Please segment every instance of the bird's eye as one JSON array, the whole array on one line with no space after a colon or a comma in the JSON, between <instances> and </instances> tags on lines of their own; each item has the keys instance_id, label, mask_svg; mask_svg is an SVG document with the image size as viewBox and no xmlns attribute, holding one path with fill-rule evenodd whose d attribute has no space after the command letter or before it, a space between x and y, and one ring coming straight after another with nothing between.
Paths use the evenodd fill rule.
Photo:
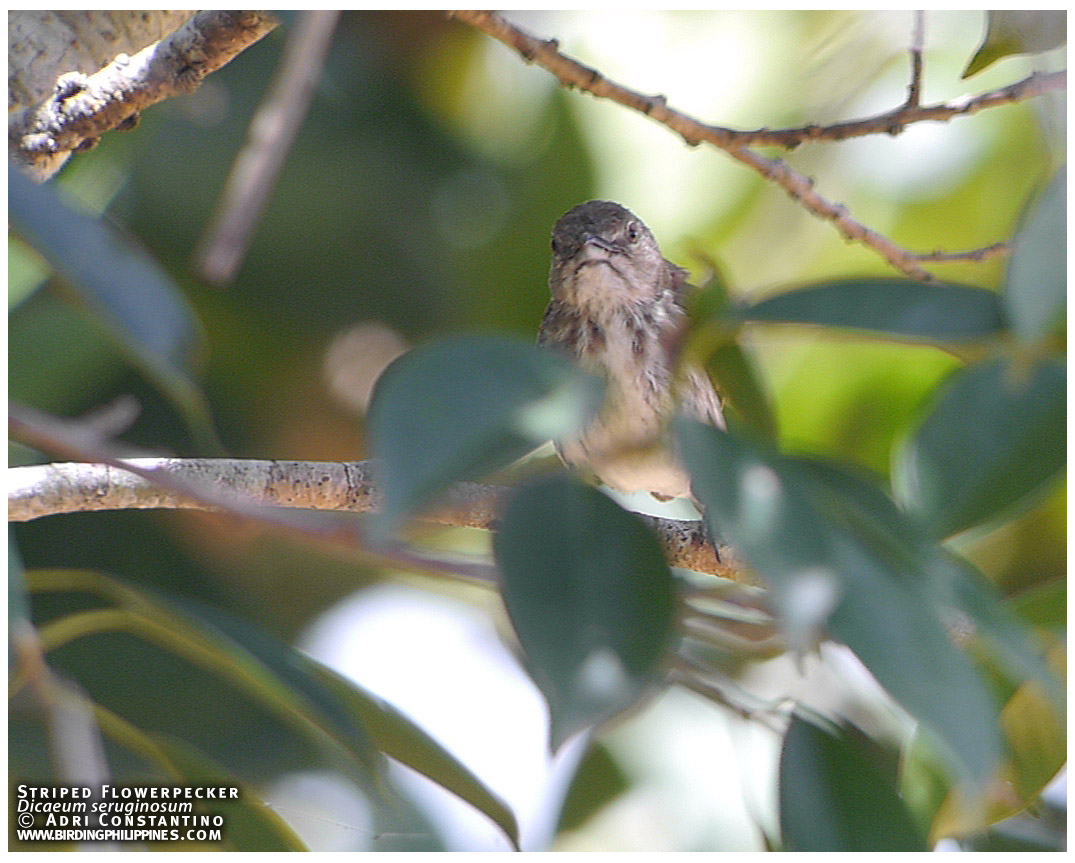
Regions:
<instances>
[{"instance_id":1,"label":"bird's eye","mask_svg":"<svg viewBox=\"0 0 1075 863\"><path fill-rule=\"evenodd\" d=\"M554 235L551 240L551 249L554 254L559 254L561 245L558 241L557 237Z\"/></svg>"},{"instance_id":2,"label":"bird's eye","mask_svg":"<svg viewBox=\"0 0 1075 863\"><path fill-rule=\"evenodd\" d=\"M640 236L640 231L637 223L632 222L627 227L626 233L628 240L632 243L637 242Z\"/></svg>"}]
</instances>

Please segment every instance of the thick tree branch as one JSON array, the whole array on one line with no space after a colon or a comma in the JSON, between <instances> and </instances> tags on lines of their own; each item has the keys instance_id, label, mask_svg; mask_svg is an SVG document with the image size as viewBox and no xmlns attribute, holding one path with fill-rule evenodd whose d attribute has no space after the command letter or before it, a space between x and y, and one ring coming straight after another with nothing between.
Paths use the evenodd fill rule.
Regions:
<instances>
[{"instance_id":1,"label":"thick tree branch","mask_svg":"<svg viewBox=\"0 0 1075 863\"><path fill-rule=\"evenodd\" d=\"M449 14L498 40L518 52L525 61L538 64L554 75L565 87L579 89L642 113L677 133L692 147L708 142L777 184L815 215L832 222L845 237L874 249L889 263L912 278L928 282L934 277L920 266L922 262L935 263L964 260L983 260L1008 250L1003 243L967 252L918 254L901 247L852 218L845 205L828 201L814 190L814 181L778 159L765 158L748 147L769 144L792 148L806 141L821 140L833 141L879 133L896 134L912 122L943 121L1007 103L1016 102L1066 87L1066 72L1035 75L1007 87L971 97L930 106L918 105L921 82L921 52L917 41L922 37L917 27L912 42L912 80L906 102L894 110L865 119L826 126L812 125L792 129L744 131L706 124L671 107L663 95L647 96L608 79L598 71L560 52L556 39L542 40L528 34L493 11L454 11Z\"/></svg>"},{"instance_id":2,"label":"thick tree branch","mask_svg":"<svg viewBox=\"0 0 1075 863\"><path fill-rule=\"evenodd\" d=\"M359 513L379 512L382 498L370 462L345 463L271 460L142 458L121 460L115 467L104 463L60 463L8 468L9 521L22 522L54 514L134 509L190 509L231 512L264 520L264 509L275 507ZM448 526L495 529L501 507L511 488L460 482L451 488L438 507L421 517L422 521ZM665 547L671 565L735 579L732 567L717 560L702 524L645 516Z\"/></svg>"},{"instance_id":3,"label":"thick tree branch","mask_svg":"<svg viewBox=\"0 0 1075 863\"><path fill-rule=\"evenodd\" d=\"M444 572L486 584L496 582L495 568L483 563L448 560L406 546L367 548L353 520L337 515L343 512L377 512L382 502L369 462L341 463L228 459L123 458L90 427L49 417L22 406L10 405L9 426L12 437L43 450L83 461L8 468L9 521L26 521L52 514L125 509L193 509L224 512L293 532L327 544L362 550L407 567ZM671 565L753 584L754 578L735 563L730 549L722 547L719 560L702 523L643 516L657 533ZM441 525L494 529L509 488L460 482L451 488L437 508L421 518Z\"/></svg>"},{"instance_id":4,"label":"thick tree branch","mask_svg":"<svg viewBox=\"0 0 1075 863\"><path fill-rule=\"evenodd\" d=\"M223 66L278 25L277 19L268 13L228 11L201 11L169 36L131 56L123 54L94 74L71 73L60 76L54 94L41 104L9 117L9 151L22 168L36 180L46 180L70 152L91 146L104 132L135 121L140 111L171 96L194 89L205 76Z\"/></svg>"}]
</instances>

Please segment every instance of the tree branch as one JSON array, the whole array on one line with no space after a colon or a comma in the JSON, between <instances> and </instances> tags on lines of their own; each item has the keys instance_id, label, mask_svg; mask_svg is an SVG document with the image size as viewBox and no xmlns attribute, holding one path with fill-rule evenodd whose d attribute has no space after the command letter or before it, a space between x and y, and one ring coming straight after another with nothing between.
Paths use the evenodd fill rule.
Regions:
<instances>
[{"instance_id":1,"label":"tree branch","mask_svg":"<svg viewBox=\"0 0 1075 863\"><path fill-rule=\"evenodd\" d=\"M828 201L814 190L814 181L777 159L765 158L748 147L771 144L791 149L807 140L840 140L872 134L896 134L912 122L943 121L1066 87L1066 72L1033 75L1013 85L979 95L932 106L918 105L921 79L920 21L912 38L912 79L907 101L894 110L865 119L826 126L812 125L791 129L742 131L704 123L667 105L664 95L646 96L604 77L599 71L561 53L556 39L542 40L532 36L492 11L454 11L449 14L515 50L528 62L538 64L555 76L564 87L580 89L600 98L606 98L645 115L680 135L690 145L711 144L782 187L792 197L814 214L833 223L846 238L868 246L896 268L915 279L930 282L934 277L920 266L923 261L936 263L960 260L983 260L1008 250L1004 244L995 244L982 250L949 254L935 252L920 255L901 247L852 218L846 206Z\"/></svg>"},{"instance_id":2,"label":"tree branch","mask_svg":"<svg viewBox=\"0 0 1075 863\"><path fill-rule=\"evenodd\" d=\"M39 448L85 461L8 468L9 521L26 521L52 514L129 509L189 509L224 512L301 534L321 542L365 551L408 567L447 572L471 580L495 583L495 569L488 564L448 560L405 547L367 547L352 520L302 510L327 510L333 513L373 513L382 505L371 462L346 463L220 459L122 458L80 425L58 421L21 406L9 406L9 424L12 436ZM733 561L731 550L723 546L719 560L702 523L642 516L657 533L670 565L752 584L754 579ZM459 482L446 493L439 506L419 518L436 524L493 530L497 526L500 508L511 488Z\"/></svg>"},{"instance_id":3,"label":"tree branch","mask_svg":"<svg viewBox=\"0 0 1075 863\"><path fill-rule=\"evenodd\" d=\"M169 36L131 56L123 54L91 76L76 72L59 76L54 94L41 104L23 111L9 119L9 151L31 177L42 182L56 170L70 152L90 147L105 132L135 121L140 111L171 96L195 89L204 77L223 66L278 25L277 19L268 13L227 11L201 11Z\"/></svg>"},{"instance_id":4,"label":"tree branch","mask_svg":"<svg viewBox=\"0 0 1075 863\"><path fill-rule=\"evenodd\" d=\"M922 56L924 44L924 12L917 9L914 13L914 21L910 51L911 71L911 76L905 108L910 109L918 108L920 102L923 62Z\"/></svg>"},{"instance_id":5,"label":"tree branch","mask_svg":"<svg viewBox=\"0 0 1075 863\"><path fill-rule=\"evenodd\" d=\"M23 522L55 514L136 509L187 509L228 512L264 520L265 513L249 507L324 510L335 512L372 513L380 511L382 494L374 478L371 461L348 463L235 459L140 458L119 460L116 464L71 462L8 468L9 521ZM422 521L447 526L495 530L501 505L512 490L508 487L466 483L454 484L436 508L419 517ZM731 566L717 560L702 523L642 516L658 534L671 565L738 579Z\"/></svg>"},{"instance_id":6,"label":"tree branch","mask_svg":"<svg viewBox=\"0 0 1075 863\"><path fill-rule=\"evenodd\" d=\"M340 12L329 10L312 10L298 13L294 26L289 33L274 81L250 123L246 140L232 167L216 212L196 257L196 267L208 281L220 284L232 281L242 262L261 214L307 112L324 64Z\"/></svg>"},{"instance_id":7,"label":"tree branch","mask_svg":"<svg viewBox=\"0 0 1075 863\"><path fill-rule=\"evenodd\" d=\"M986 109L1023 101L1051 92L1066 89L1066 70L1049 73L1034 73L1022 80L998 89L941 103L926 106L905 104L892 110L866 118L823 126L815 125L773 130L763 128L751 131L728 130L731 141L747 145L773 145L792 149L807 141L839 141L876 134L898 135L906 126L920 122L946 122L957 117L970 116Z\"/></svg>"}]
</instances>

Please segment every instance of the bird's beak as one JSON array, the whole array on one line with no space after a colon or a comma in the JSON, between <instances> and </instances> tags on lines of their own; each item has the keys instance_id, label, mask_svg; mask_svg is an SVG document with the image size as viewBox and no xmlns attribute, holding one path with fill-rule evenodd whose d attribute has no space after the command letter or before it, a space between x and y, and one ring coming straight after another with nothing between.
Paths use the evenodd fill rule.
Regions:
<instances>
[{"instance_id":1,"label":"bird's beak","mask_svg":"<svg viewBox=\"0 0 1075 863\"><path fill-rule=\"evenodd\" d=\"M607 260L616 250L613 244L612 244L599 235L591 234L586 234L583 239L583 243L579 253L579 258L585 261Z\"/></svg>"},{"instance_id":2,"label":"bird's beak","mask_svg":"<svg viewBox=\"0 0 1075 863\"><path fill-rule=\"evenodd\" d=\"M615 250L612 244L599 235L587 233L584 238L584 245L592 245L609 252L611 252Z\"/></svg>"}]
</instances>

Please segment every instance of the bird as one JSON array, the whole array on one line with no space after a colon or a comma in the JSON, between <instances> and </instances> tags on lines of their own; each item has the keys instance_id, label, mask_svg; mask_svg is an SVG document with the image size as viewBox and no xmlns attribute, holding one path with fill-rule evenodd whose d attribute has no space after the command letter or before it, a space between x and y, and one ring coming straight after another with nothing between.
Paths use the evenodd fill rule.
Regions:
<instances>
[{"instance_id":1,"label":"bird","mask_svg":"<svg viewBox=\"0 0 1075 863\"><path fill-rule=\"evenodd\" d=\"M574 207L557 221L552 232L549 286L551 298L538 330L538 345L565 353L581 369L606 379L605 400L596 415L574 436L553 442L563 462L587 471L610 489L628 493L644 491L661 501L692 497L690 479L678 456L668 427L678 410L703 423L725 429L721 397L702 366L677 361L687 322L685 299L693 289L686 271L664 258L653 232L627 208L612 201L592 200Z\"/></svg>"}]
</instances>

